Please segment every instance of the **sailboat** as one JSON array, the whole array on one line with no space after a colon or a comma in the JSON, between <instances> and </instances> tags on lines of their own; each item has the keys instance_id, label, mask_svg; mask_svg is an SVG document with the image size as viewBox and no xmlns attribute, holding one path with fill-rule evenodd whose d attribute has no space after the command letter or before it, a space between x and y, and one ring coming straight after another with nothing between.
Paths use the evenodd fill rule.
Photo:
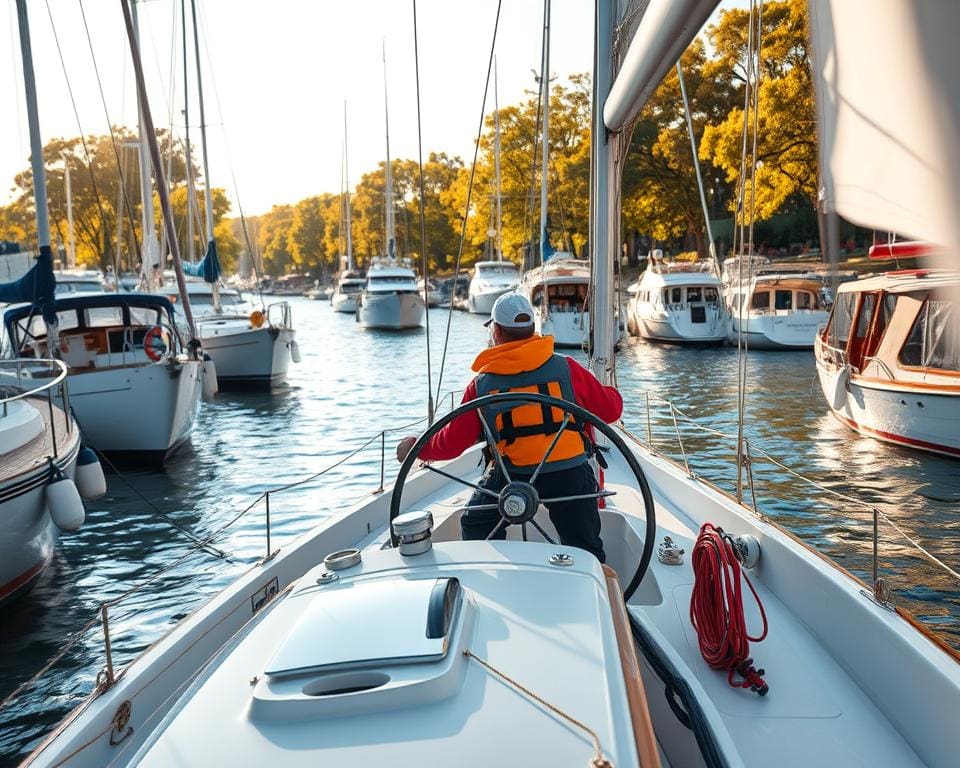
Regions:
<instances>
[{"instance_id":1,"label":"sailboat","mask_svg":"<svg viewBox=\"0 0 960 768\"><path fill-rule=\"evenodd\" d=\"M28 592L51 561L60 532L74 532L82 526L85 516L81 497L92 499L102 495L106 489L100 464L90 450L81 448L80 430L71 412L66 364L58 359L15 358L0 361L0 521L0 607ZM41 142L28 17L24 1L17 4L31 149L39 254L33 267L19 280L0 284L0 302L27 302L37 322L46 325L48 334L56 335L58 323L54 298L55 282L53 270L43 149Z\"/></svg>"},{"instance_id":2,"label":"sailboat","mask_svg":"<svg viewBox=\"0 0 960 768\"><path fill-rule=\"evenodd\" d=\"M358 299L363 290L365 283L364 275L356 269L353 260L351 203L349 189L348 155L347 142L347 111L344 103L344 144L343 151L344 173L344 188L341 195L346 251L334 291L330 298L333 310L339 312L356 314L358 306Z\"/></svg>"},{"instance_id":3,"label":"sailboat","mask_svg":"<svg viewBox=\"0 0 960 768\"><path fill-rule=\"evenodd\" d=\"M368 266L365 284L359 300L356 318L364 329L400 330L418 328L422 325L426 310L424 297L418 288L415 274L409 262L399 260L396 251L392 173L390 154L385 49L383 54L386 140L385 187L384 199L385 213L385 240L383 257L376 259Z\"/></svg>"},{"instance_id":4,"label":"sailboat","mask_svg":"<svg viewBox=\"0 0 960 768\"><path fill-rule=\"evenodd\" d=\"M472 313L489 315L496 300L499 296L517 289L520 281L520 275L515 264L503 260L501 174L500 157L500 132L497 70L495 61L494 66L494 112L495 134L494 152L496 225L493 231L496 256L495 260L477 262L474 266L468 291L467 310Z\"/></svg>"},{"instance_id":5,"label":"sailboat","mask_svg":"<svg viewBox=\"0 0 960 768\"><path fill-rule=\"evenodd\" d=\"M202 278L203 283L188 283L187 288L192 307L196 310L198 335L204 351L213 361L219 388L271 388L285 381L291 361L298 362L300 357L290 306L286 301L254 308L241 301L236 291L230 291L225 303L220 282L221 270L214 233L212 190L210 181L202 80L195 0L191 0L200 120L201 146L204 175L204 218L207 247L204 257L198 264L184 263L184 270L193 277ZM183 23L184 75L186 92L187 62L187 20L184 16ZM189 166L189 125L187 125L187 142ZM188 107L186 98L184 112L187 123Z\"/></svg>"},{"instance_id":6,"label":"sailboat","mask_svg":"<svg viewBox=\"0 0 960 768\"><path fill-rule=\"evenodd\" d=\"M956 654L924 633L907 613L777 525L627 433L573 404L538 393L506 392L466 403L438 420L418 438L389 491L340 510L282 549L271 552L117 674L108 664L96 692L36 749L25 765L156 766L202 761L204 765L456 765L721 766L816 765L953 766L960 751L960 733L947 722L960 703L960 667ZM591 423L608 448L602 527L608 562L560 543L529 484L517 479L502 498L490 498L507 532L507 540L459 541L460 510L483 469L482 451L501 455L493 439L446 463L419 465L416 457L428 439L453 420L477 408L525 403ZM594 372L607 379L615 334L612 263L619 250L618 164L629 136L626 129L669 65L677 58L716 4L691 2L647 5L618 74L614 70L615 3L598 2L592 140L596 162L592 196L593 294ZM719 590L725 575L739 586L746 570L756 603ZM729 658L712 652L729 639L738 646Z\"/></svg>"},{"instance_id":7,"label":"sailboat","mask_svg":"<svg viewBox=\"0 0 960 768\"><path fill-rule=\"evenodd\" d=\"M50 326L39 318L32 303L10 304L2 313L5 356L40 359L58 356L69 366L70 405L90 448L126 462L160 464L188 439L200 404L203 381L202 361L195 356L176 327L173 304L164 297L150 294L104 293L58 293L47 307L60 319L53 335Z\"/></svg>"}]
</instances>

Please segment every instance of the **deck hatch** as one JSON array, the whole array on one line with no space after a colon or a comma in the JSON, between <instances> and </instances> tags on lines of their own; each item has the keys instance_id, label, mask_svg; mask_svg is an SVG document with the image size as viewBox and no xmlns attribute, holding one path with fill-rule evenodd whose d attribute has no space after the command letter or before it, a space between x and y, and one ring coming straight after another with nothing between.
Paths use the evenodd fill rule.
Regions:
<instances>
[{"instance_id":1,"label":"deck hatch","mask_svg":"<svg viewBox=\"0 0 960 768\"><path fill-rule=\"evenodd\" d=\"M446 657L453 628L462 620L462 592L458 580L449 578L414 580L391 577L317 591L264 670L269 677L278 678L338 670L436 662Z\"/></svg>"}]
</instances>

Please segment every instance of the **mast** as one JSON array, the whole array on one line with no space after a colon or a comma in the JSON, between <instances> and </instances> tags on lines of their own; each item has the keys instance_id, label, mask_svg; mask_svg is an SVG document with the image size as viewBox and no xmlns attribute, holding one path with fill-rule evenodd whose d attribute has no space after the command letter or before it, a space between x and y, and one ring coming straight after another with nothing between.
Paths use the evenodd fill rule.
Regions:
<instances>
[{"instance_id":1,"label":"mast","mask_svg":"<svg viewBox=\"0 0 960 768\"><path fill-rule=\"evenodd\" d=\"M46 261L45 269L49 271L49 280L53 282L51 240L43 149L40 132L35 78L28 19L26 5L26 0L16 0L22 59L29 132L39 256L38 263ZM55 355L59 347L56 315L51 305L46 305L42 308L46 325L48 354ZM34 285L40 286L42 278L38 271Z\"/></svg>"},{"instance_id":2,"label":"mast","mask_svg":"<svg viewBox=\"0 0 960 768\"><path fill-rule=\"evenodd\" d=\"M191 342L196 342L198 338L188 297L168 192L163 177L162 162L147 98L142 65L131 7L135 9L135 0L121 0L128 39L131 51L137 88L139 106L145 130L141 134L146 133L152 161L158 175L158 188L164 223L171 252L185 318L191 333ZM191 343L192 352L195 356L199 349L199 343Z\"/></svg>"},{"instance_id":3,"label":"mast","mask_svg":"<svg viewBox=\"0 0 960 768\"><path fill-rule=\"evenodd\" d=\"M549 148L549 105L550 97L549 78L550 14L550 0L545 0L544 7L543 52L543 61L541 71L541 84L543 99L542 160L540 231L540 248L541 266L547 259L546 252L548 239L547 235L548 217L548 170Z\"/></svg>"},{"instance_id":4,"label":"mast","mask_svg":"<svg viewBox=\"0 0 960 768\"><path fill-rule=\"evenodd\" d=\"M194 232L193 228L194 190L192 168L192 154L189 127L190 123L189 119L188 74L189 61L187 46L187 32L185 0L181 0L181 14L183 19L182 32L183 75L184 81L184 107L182 111L185 129L185 159L187 194L186 223L186 240L185 257L189 262L194 262Z\"/></svg>"},{"instance_id":5,"label":"mast","mask_svg":"<svg viewBox=\"0 0 960 768\"><path fill-rule=\"evenodd\" d=\"M345 188L346 235L347 267L348 271L353 269L351 209L348 163L347 117L347 105L345 100L344 105L344 166Z\"/></svg>"},{"instance_id":6,"label":"mast","mask_svg":"<svg viewBox=\"0 0 960 768\"><path fill-rule=\"evenodd\" d=\"M495 151L494 155L496 194L496 240L497 260L502 262L503 258L502 243L502 205L500 151L500 131L498 95L497 61L494 57L494 90L495 112L494 116L495 128Z\"/></svg>"},{"instance_id":7,"label":"mast","mask_svg":"<svg viewBox=\"0 0 960 768\"><path fill-rule=\"evenodd\" d=\"M68 241L67 246L67 267L71 269L76 268L76 255L74 229L70 167L68 158L64 155L65 181L65 190L67 206L67 224L68 228L67 237Z\"/></svg>"},{"instance_id":8,"label":"mast","mask_svg":"<svg viewBox=\"0 0 960 768\"><path fill-rule=\"evenodd\" d=\"M385 104L386 148L385 189L385 218L386 240L386 251L387 259L396 260L395 231L393 203L393 192L389 137L389 122L387 92L386 63L385 52L385 39L383 45L384 100Z\"/></svg>"},{"instance_id":9,"label":"mast","mask_svg":"<svg viewBox=\"0 0 960 768\"><path fill-rule=\"evenodd\" d=\"M616 191L619 184L618 150L621 135L608 132L603 122L603 105L613 81L613 48L614 10L617 0L596 0L595 45L591 142L591 153L595 170L591 192L591 240L594 250L591 261L593 304L590 319L592 333L590 368L599 380L606 384L611 383L614 354L613 260L618 255L620 209L614 203L620 198Z\"/></svg>"},{"instance_id":10,"label":"mast","mask_svg":"<svg viewBox=\"0 0 960 768\"><path fill-rule=\"evenodd\" d=\"M160 246L155 229L151 167L151 157L147 127L142 106L138 106L139 169L140 173L142 208L141 213L143 249L141 267L141 277L147 291L158 287L153 279L153 265L159 265L161 274L163 267L161 261ZM136 0L131 0L132 25L139 50L139 30ZM161 166L157 165L158 172Z\"/></svg>"},{"instance_id":11,"label":"mast","mask_svg":"<svg viewBox=\"0 0 960 768\"><path fill-rule=\"evenodd\" d=\"M205 258L216 260L216 246L214 238L214 231L212 193L209 169L205 114L202 80L196 6L195 0L191 0L191 7L194 38L198 96L200 115L200 123L202 158L204 173L205 222L206 232L207 252ZM221 310L219 290L219 269L216 269L217 277L212 284L214 311L219 314Z\"/></svg>"}]
</instances>

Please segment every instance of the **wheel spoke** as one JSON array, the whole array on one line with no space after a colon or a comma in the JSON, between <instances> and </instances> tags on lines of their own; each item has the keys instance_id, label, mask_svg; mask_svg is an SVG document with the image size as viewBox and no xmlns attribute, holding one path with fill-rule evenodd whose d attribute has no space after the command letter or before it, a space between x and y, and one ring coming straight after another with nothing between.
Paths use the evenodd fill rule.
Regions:
<instances>
[{"instance_id":1,"label":"wheel spoke","mask_svg":"<svg viewBox=\"0 0 960 768\"><path fill-rule=\"evenodd\" d=\"M512 482L511 478L503 460L503 458L497 446L492 432L482 412L479 408L476 412L481 422L484 433L488 444L507 483Z\"/></svg>"},{"instance_id":2,"label":"wheel spoke","mask_svg":"<svg viewBox=\"0 0 960 768\"><path fill-rule=\"evenodd\" d=\"M494 510L499 508L499 504L483 504L479 505L470 505L459 508L464 511L485 510Z\"/></svg>"},{"instance_id":3,"label":"wheel spoke","mask_svg":"<svg viewBox=\"0 0 960 768\"><path fill-rule=\"evenodd\" d=\"M579 500L607 498L616 495L617 491L599 491L599 492L588 494L540 499L540 503L547 504L557 502L563 502Z\"/></svg>"},{"instance_id":4,"label":"wheel spoke","mask_svg":"<svg viewBox=\"0 0 960 768\"><path fill-rule=\"evenodd\" d=\"M529 482L532 486L552 453L560 438L566 429L571 414L565 413L560 429L554 436L547 450L531 477Z\"/></svg>"},{"instance_id":5,"label":"wheel spoke","mask_svg":"<svg viewBox=\"0 0 960 768\"><path fill-rule=\"evenodd\" d=\"M531 519L530 521L533 526L538 530L545 540L547 542L551 544L556 545L556 543L547 533L536 521L535 519Z\"/></svg>"},{"instance_id":6,"label":"wheel spoke","mask_svg":"<svg viewBox=\"0 0 960 768\"><path fill-rule=\"evenodd\" d=\"M523 541L528 541L528 537L527 526L526 522L521 524L521 532Z\"/></svg>"},{"instance_id":7,"label":"wheel spoke","mask_svg":"<svg viewBox=\"0 0 960 768\"><path fill-rule=\"evenodd\" d=\"M423 467L429 470L449 479L460 483L493 498L499 499L499 494L493 491L444 471L437 468L430 464L424 464Z\"/></svg>"},{"instance_id":8,"label":"wheel spoke","mask_svg":"<svg viewBox=\"0 0 960 768\"><path fill-rule=\"evenodd\" d=\"M494 529L490 532L484 540L489 541L505 526L505 521L502 517L498 522Z\"/></svg>"}]
</instances>

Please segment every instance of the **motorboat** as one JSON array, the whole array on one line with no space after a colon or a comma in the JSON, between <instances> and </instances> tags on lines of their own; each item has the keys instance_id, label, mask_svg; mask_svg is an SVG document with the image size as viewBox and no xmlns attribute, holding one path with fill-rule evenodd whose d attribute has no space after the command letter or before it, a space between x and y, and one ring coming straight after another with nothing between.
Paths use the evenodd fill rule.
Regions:
<instances>
[{"instance_id":1,"label":"motorboat","mask_svg":"<svg viewBox=\"0 0 960 768\"><path fill-rule=\"evenodd\" d=\"M632 334L650 340L678 344L708 345L726 343L729 317L722 295L722 284L710 262L661 262L650 259L644 273L638 281L628 287L627 327Z\"/></svg>"},{"instance_id":2,"label":"motorboat","mask_svg":"<svg viewBox=\"0 0 960 768\"><path fill-rule=\"evenodd\" d=\"M835 417L857 432L886 442L960 458L960 310L956 301L960 273L940 270L910 269L869 276L840 285L828 323L816 337L817 372L824 395Z\"/></svg>"},{"instance_id":3,"label":"motorboat","mask_svg":"<svg viewBox=\"0 0 960 768\"><path fill-rule=\"evenodd\" d=\"M417 282L418 291L425 297L426 304L428 308L432 308L439 307L444 301L444 295L442 290L437 281L432 278L420 278Z\"/></svg>"},{"instance_id":4,"label":"motorboat","mask_svg":"<svg viewBox=\"0 0 960 768\"><path fill-rule=\"evenodd\" d=\"M220 389L241 388L269 388L284 382L291 362L299 362L300 355L289 303L282 301L256 307L246 301L237 290L218 286L218 303L214 299L214 289L211 284L190 279L185 284L203 351L213 360ZM168 293L167 298L178 307L178 294L175 290ZM177 317L182 331L186 331L185 320L179 311Z\"/></svg>"},{"instance_id":5,"label":"motorboat","mask_svg":"<svg viewBox=\"0 0 960 768\"><path fill-rule=\"evenodd\" d=\"M511 261L482 261L475 264L472 272L468 290L467 310L471 313L489 315L497 298L506 293L515 291L518 287L520 282L520 274L516 266Z\"/></svg>"},{"instance_id":6,"label":"motorboat","mask_svg":"<svg viewBox=\"0 0 960 768\"><path fill-rule=\"evenodd\" d=\"M727 337L731 344L742 343L753 349L812 349L818 331L826 321L829 314L824 294L824 277L819 274L802 271L783 271L762 257L743 257L724 260L724 286L730 318Z\"/></svg>"},{"instance_id":7,"label":"motorboat","mask_svg":"<svg viewBox=\"0 0 960 768\"><path fill-rule=\"evenodd\" d=\"M57 294L70 293L84 293L103 292L107 289L104 279L100 272L93 270L64 270L55 273Z\"/></svg>"},{"instance_id":8,"label":"motorboat","mask_svg":"<svg viewBox=\"0 0 960 768\"><path fill-rule=\"evenodd\" d=\"M359 297L362 293L366 284L366 280L363 271L353 269L345 271L339 276L334 291L329 297L333 310L341 313L353 314L357 312Z\"/></svg>"},{"instance_id":9,"label":"motorboat","mask_svg":"<svg viewBox=\"0 0 960 768\"><path fill-rule=\"evenodd\" d=\"M543 335L553 335L557 347L581 348L588 338L590 325L587 298L591 278L589 262L573 258L570 254L558 253L547 262L524 273L520 290L530 301L536 311L535 322L537 332Z\"/></svg>"},{"instance_id":10,"label":"motorboat","mask_svg":"<svg viewBox=\"0 0 960 768\"><path fill-rule=\"evenodd\" d=\"M173 304L162 296L136 293L62 294L52 303L58 318L59 341L55 350L48 347L46 325L32 304L14 304L3 311L5 358L45 359L55 352L69 367L70 405L90 448L129 462L159 464L189 438L200 403L203 383L202 361L191 354L176 327Z\"/></svg>"},{"instance_id":11,"label":"motorboat","mask_svg":"<svg viewBox=\"0 0 960 768\"><path fill-rule=\"evenodd\" d=\"M415 275L412 268L403 262L392 259L374 260L367 270L366 282L359 299L357 318L363 328L395 330L417 328L422 325L426 310L423 297L418 289Z\"/></svg>"},{"instance_id":12,"label":"motorboat","mask_svg":"<svg viewBox=\"0 0 960 768\"><path fill-rule=\"evenodd\" d=\"M77 462L81 452L80 431L69 411L66 365L59 360L0 360L0 514L5 524L0 540L0 605L26 594L52 559L60 531L75 532L84 522L84 510L74 481L79 480L90 499L100 493L90 493L89 477L77 478ZM81 471L99 473L100 486L97 490L102 493L102 473L98 465Z\"/></svg>"}]
</instances>

